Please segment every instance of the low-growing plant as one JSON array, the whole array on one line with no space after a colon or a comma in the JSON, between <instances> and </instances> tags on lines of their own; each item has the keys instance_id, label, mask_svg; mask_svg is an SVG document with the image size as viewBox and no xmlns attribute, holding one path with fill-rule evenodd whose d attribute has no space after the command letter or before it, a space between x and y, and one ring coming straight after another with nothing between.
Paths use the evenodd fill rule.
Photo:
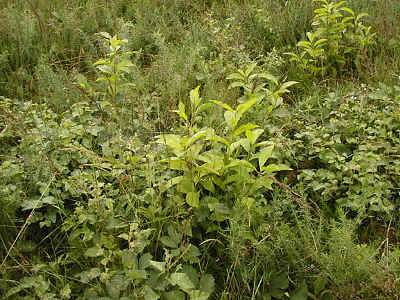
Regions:
<instances>
[{"instance_id":1,"label":"low-growing plant","mask_svg":"<svg viewBox=\"0 0 400 300\"><path fill-rule=\"evenodd\" d=\"M309 196L320 203L326 213L335 216L336 209L345 207L355 213L362 219L368 216L378 215L384 218L390 218L391 212L396 206L394 200L398 184L396 180L398 173L396 169L398 164L396 154L398 150L397 133L399 129L399 116L394 91L387 90L383 87L375 91L371 92L365 87L358 92L347 96L341 96L332 93L323 100L322 106L317 103L317 109L305 120L301 118L298 123L293 119L300 127L296 129L289 143L290 150L283 155L298 167L297 183L310 192Z\"/></svg>"}]
</instances>

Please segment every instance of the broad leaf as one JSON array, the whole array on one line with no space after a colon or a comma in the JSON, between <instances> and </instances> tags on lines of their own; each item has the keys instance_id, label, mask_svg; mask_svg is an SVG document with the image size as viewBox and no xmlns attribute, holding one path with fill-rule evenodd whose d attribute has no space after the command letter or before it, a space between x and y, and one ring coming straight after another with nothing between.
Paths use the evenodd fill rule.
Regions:
<instances>
[{"instance_id":1,"label":"broad leaf","mask_svg":"<svg viewBox=\"0 0 400 300\"><path fill-rule=\"evenodd\" d=\"M110 34L106 32L99 32L98 34L102 36L102 37L106 39L111 40L112 38Z\"/></svg>"},{"instance_id":2,"label":"broad leaf","mask_svg":"<svg viewBox=\"0 0 400 300\"><path fill-rule=\"evenodd\" d=\"M267 166L261 168L261 171L270 173L271 172L275 172L287 170L292 170L291 168L286 165L282 164L271 164Z\"/></svg>"},{"instance_id":3,"label":"broad leaf","mask_svg":"<svg viewBox=\"0 0 400 300\"><path fill-rule=\"evenodd\" d=\"M230 129L233 130L236 126L240 118L239 118L235 112L229 111L225 111L224 116L226 122Z\"/></svg>"},{"instance_id":4,"label":"broad leaf","mask_svg":"<svg viewBox=\"0 0 400 300\"><path fill-rule=\"evenodd\" d=\"M238 87L245 87L245 83L240 81L236 81L232 83L231 83L228 88L229 89L235 88Z\"/></svg>"},{"instance_id":5,"label":"broad leaf","mask_svg":"<svg viewBox=\"0 0 400 300\"><path fill-rule=\"evenodd\" d=\"M254 62L250 64L247 68L245 72L245 76L248 77L253 71L257 65L258 64Z\"/></svg>"},{"instance_id":6,"label":"broad leaf","mask_svg":"<svg viewBox=\"0 0 400 300\"><path fill-rule=\"evenodd\" d=\"M174 291L167 292L163 294L163 296L165 299L166 300L185 300L186 298L185 294L184 293L180 291Z\"/></svg>"},{"instance_id":7,"label":"broad leaf","mask_svg":"<svg viewBox=\"0 0 400 300\"><path fill-rule=\"evenodd\" d=\"M147 285L145 285L144 290L144 299L147 300L156 300L160 298L160 295Z\"/></svg>"},{"instance_id":8,"label":"broad leaf","mask_svg":"<svg viewBox=\"0 0 400 300\"><path fill-rule=\"evenodd\" d=\"M179 135L169 134L163 134L165 135L160 135L156 137L157 139L157 143L163 144L166 145L171 148L173 152L177 155L181 153L184 149L183 145L182 144L182 139Z\"/></svg>"},{"instance_id":9,"label":"broad leaf","mask_svg":"<svg viewBox=\"0 0 400 300\"><path fill-rule=\"evenodd\" d=\"M255 128L258 128L259 126L254 124L248 123L250 124L245 124L240 126L239 128L235 130L234 135L235 136L237 136L246 131L251 130Z\"/></svg>"},{"instance_id":10,"label":"broad leaf","mask_svg":"<svg viewBox=\"0 0 400 300\"><path fill-rule=\"evenodd\" d=\"M143 280L147 278L148 276L148 272L144 270L139 270L133 269L135 270L130 270L126 271L126 277L132 280Z\"/></svg>"},{"instance_id":11,"label":"broad leaf","mask_svg":"<svg viewBox=\"0 0 400 300\"><path fill-rule=\"evenodd\" d=\"M165 270L165 268L166 262L162 262L152 261L151 259L150 264L150 266L154 268L155 269L160 272L164 272Z\"/></svg>"},{"instance_id":12,"label":"broad leaf","mask_svg":"<svg viewBox=\"0 0 400 300\"><path fill-rule=\"evenodd\" d=\"M189 291L190 300L207 300L209 297L211 293L206 292L199 290L191 290L193 291Z\"/></svg>"},{"instance_id":13,"label":"broad leaf","mask_svg":"<svg viewBox=\"0 0 400 300\"><path fill-rule=\"evenodd\" d=\"M199 207L199 202L200 192L189 192L186 196L186 200L187 204L188 204L192 207Z\"/></svg>"},{"instance_id":14,"label":"broad leaf","mask_svg":"<svg viewBox=\"0 0 400 300\"><path fill-rule=\"evenodd\" d=\"M85 256L90 257L95 257L102 256L104 254L104 250L103 249L98 247L99 246L95 246L93 247L92 247L86 250L85 255Z\"/></svg>"},{"instance_id":15,"label":"broad leaf","mask_svg":"<svg viewBox=\"0 0 400 300\"><path fill-rule=\"evenodd\" d=\"M201 99L199 95L199 92L200 86L197 86L196 88L190 91L190 100L193 108L194 108L195 111L199 105L201 101Z\"/></svg>"},{"instance_id":16,"label":"broad leaf","mask_svg":"<svg viewBox=\"0 0 400 300\"><path fill-rule=\"evenodd\" d=\"M177 242L172 239L172 238L168 236L164 236L160 238L160 241L166 246L170 248L178 248L178 246L179 246Z\"/></svg>"},{"instance_id":17,"label":"broad leaf","mask_svg":"<svg viewBox=\"0 0 400 300\"><path fill-rule=\"evenodd\" d=\"M299 288L295 290L294 294L290 297L290 300L307 300L308 298L308 291L306 282L303 282Z\"/></svg>"},{"instance_id":18,"label":"broad leaf","mask_svg":"<svg viewBox=\"0 0 400 300\"><path fill-rule=\"evenodd\" d=\"M257 140L264 131L263 129L256 129L254 130L248 130L245 132L246 136L250 142L250 143L254 145L255 144Z\"/></svg>"},{"instance_id":19,"label":"broad leaf","mask_svg":"<svg viewBox=\"0 0 400 300\"><path fill-rule=\"evenodd\" d=\"M215 286L215 282L213 276L209 274L207 274L201 278L200 283L200 290L208 293L212 293L214 290Z\"/></svg>"},{"instance_id":20,"label":"broad leaf","mask_svg":"<svg viewBox=\"0 0 400 300\"><path fill-rule=\"evenodd\" d=\"M245 81L246 78L242 75L239 73L233 73L229 75L225 78L228 80L234 80Z\"/></svg>"},{"instance_id":21,"label":"broad leaf","mask_svg":"<svg viewBox=\"0 0 400 300\"><path fill-rule=\"evenodd\" d=\"M241 199L241 202L246 205L246 206L248 209L249 211L253 205L255 201L255 199L251 197L245 197Z\"/></svg>"},{"instance_id":22,"label":"broad leaf","mask_svg":"<svg viewBox=\"0 0 400 300\"><path fill-rule=\"evenodd\" d=\"M272 82L276 85L278 85L278 81L276 77L268 73L260 73L258 77L266 79ZM288 53L291 54L293 53ZM287 54L286 52L285 54Z\"/></svg>"},{"instance_id":23,"label":"broad leaf","mask_svg":"<svg viewBox=\"0 0 400 300\"><path fill-rule=\"evenodd\" d=\"M260 169L262 169L267 161L268 159L272 157L272 153L274 146L270 146L262 149L256 154L254 155L252 159L254 159L258 158L259 166Z\"/></svg>"},{"instance_id":24,"label":"broad leaf","mask_svg":"<svg viewBox=\"0 0 400 300\"><path fill-rule=\"evenodd\" d=\"M210 101L220 106L229 111L233 112L234 110L228 105L220 101L216 100L212 100Z\"/></svg>"},{"instance_id":25,"label":"broad leaf","mask_svg":"<svg viewBox=\"0 0 400 300\"><path fill-rule=\"evenodd\" d=\"M176 285L178 285L182 290L187 291L194 289L195 289L195 287L194 283L190 280L189 276L185 273L173 273L172 275L171 273L170 280L171 284Z\"/></svg>"},{"instance_id":26,"label":"broad leaf","mask_svg":"<svg viewBox=\"0 0 400 300\"><path fill-rule=\"evenodd\" d=\"M99 268L93 268L89 270L78 274L76 276L80 278L80 281L84 283L88 283L92 280L100 276L101 272Z\"/></svg>"},{"instance_id":27,"label":"broad leaf","mask_svg":"<svg viewBox=\"0 0 400 300\"><path fill-rule=\"evenodd\" d=\"M245 102L245 103L238 105L237 110L238 113L240 117L239 118L249 109L260 100L255 95L251 94L250 94L246 96L250 99Z\"/></svg>"},{"instance_id":28,"label":"broad leaf","mask_svg":"<svg viewBox=\"0 0 400 300\"><path fill-rule=\"evenodd\" d=\"M124 268L129 269L136 269L138 265L138 262L137 255L132 252L128 250L124 250L122 253L121 258L122 264Z\"/></svg>"},{"instance_id":29,"label":"broad leaf","mask_svg":"<svg viewBox=\"0 0 400 300\"><path fill-rule=\"evenodd\" d=\"M188 121L188 118L186 114L185 107L184 103L180 101L178 105L178 111L176 111L180 117L184 119L186 121Z\"/></svg>"}]
</instances>

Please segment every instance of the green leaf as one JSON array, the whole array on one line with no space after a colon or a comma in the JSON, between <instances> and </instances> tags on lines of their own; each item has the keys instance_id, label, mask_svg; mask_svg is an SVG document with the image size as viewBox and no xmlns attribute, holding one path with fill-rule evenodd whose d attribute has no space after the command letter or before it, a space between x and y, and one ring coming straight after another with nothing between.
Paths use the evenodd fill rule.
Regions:
<instances>
[{"instance_id":1,"label":"green leaf","mask_svg":"<svg viewBox=\"0 0 400 300\"><path fill-rule=\"evenodd\" d=\"M230 89L238 87L245 87L245 83L244 82L234 81L236 82L233 82L229 85L228 89Z\"/></svg>"},{"instance_id":2,"label":"green leaf","mask_svg":"<svg viewBox=\"0 0 400 300\"><path fill-rule=\"evenodd\" d=\"M266 147L262 149L256 154L254 155L252 159L258 158L259 166L260 170L264 166L268 159L272 157L272 152L274 148L273 144L272 146Z\"/></svg>"},{"instance_id":3,"label":"green leaf","mask_svg":"<svg viewBox=\"0 0 400 300\"><path fill-rule=\"evenodd\" d=\"M257 64L258 63L255 62L251 63L248 67L245 72L245 76L248 77L253 71L257 65Z\"/></svg>"},{"instance_id":4,"label":"green leaf","mask_svg":"<svg viewBox=\"0 0 400 300\"><path fill-rule=\"evenodd\" d=\"M183 160L178 158L173 157L171 158L160 160L160 163L168 163L168 167L171 169L176 170L180 170L184 171L187 169L187 165L186 161ZM178 183L180 181L175 181L175 179L171 179L171 186Z\"/></svg>"},{"instance_id":5,"label":"green leaf","mask_svg":"<svg viewBox=\"0 0 400 300\"><path fill-rule=\"evenodd\" d=\"M143 270L139 270L133 269L135 270L130 270L126 271L126 277L132 280L143 280L147 278L148 276L148 275L147 271Z\"/></svg>"},{"instance_id":6,"label":"green leaf","mask_svg":"<svg viewBox=\"0 0 400 300\"><path fill-rule=\"evenodd\" d=\"M83 272L82 272L76 275L76 277L79 277L81 282L86 283L88 283L92 280L100 276L101 272L99 268L93 268L87 271Z\"/></svg>"},{"instance_id":7,"label":"green leaf","mask_svg":"<svg viewBox=\"0 0 400 300\"><path fill-rule=\"evenodd\" d=\"M191 290L193 291L189 291L188 293L190 297L190 300L207 300L209 297L211 293L205 292L206 291L196 290Z\"/></svg>"},{"instance_id":8,"label":"green leaf","mask_svg":"<svg viewBox=\"0 0 400 300\"><path fill-rule=\"evenodd\" d=\"M210 102L214 103L220 106L229 111L234 112L234 110L228 105L220 101L216 100L211 100Z\"/></svg>"},{"instance_id":9,"label":"green leaf","mask_svg":"<svg viewBox=\"0 0 400 300\"><path fill-rule=\"evenodd\" d=\"M102 65L109 64L109 61L107 60L101 59L97 61L92 65L97 66Z\"/></svg>"},{"instance_id":10,"label":"green leaf","mask_svg":"<svg viewBox=\"0 0 400 300\"><path fill-rule=\"evenodd\" d=\"M201 177L206 176L210 174L214 174L219 176L220 174L218 171L222 168L220 167L219 166L218 170L212 167L214 166L210 163L206 163L202 165L195 168L195 171L199 172L200 176Z\"/></svg>"},{"instance_id":11,"label":"green leaf","mask_svg":"<svg viewBox=\"0 0 400 300\"><path fill-rule=\"evenodd\" d=\"M168 236L164 236L160 238L160 241L166 246L170 248L178 248L178 243Z\"/></svg>"},{"instance_id":12,"label":"green leaf","mask_svg":"<svg viewBox=\"0 0 400 300\"><path fill-rule=\"evenodd\" d=\"M255 199L251 197L245 197L241 199L241 202L246 205L246 206L248 209L249 211L253 205L255 201Z\"/></svg>"},{"instance_id":13,"label":"green leaf","mask_svg":"<svg viewBox=\"0 0 400 300\"><path fill-rule=\"evenodd\" d=\"M211 104L213 103L203 103L205 104L201 104L196 110L196 113L200 113L206 110L213 105Z\"/></svg>"},{"instance_id":14,"label":"green leaf","mask_svg":"<svg viewBox=\"0 0 400 300\"><path fill-rule=\"evenodd\" d=\"M106 283L106 289L109 296L113 299L119 299L120 297L121 291L126 289L129 284L123 276L119 275L116 275L112 277L111 280Z\"/></svg>"},{"instance_id":15,"label":"green leaf","mask_svg":"<svg viewBox=\"0 0 400 300\"><path fill-rule=\"evenodd\" d=\"M254 130L247 130L245 134L246 134L246 136L250 142L250 143L254 145L259 137L264 131L263 129L256 129Z\"/></svg>"},{"instance_id":16,"label":"green leaf","mask_svg":"<svg viewBox=\"0 0 400 300\"><path fill-rule=\"evenodd\" d=\"M150 264L150 266L154 268L156 270L160 272L164 272L165 270L165 268L166 262L162 262L152 261L151 259Z\"/></svg>"},{"instance_id":17,"label":"green leaf","mask_svg":"<svg viewBox=\"0 0 400 300\"><path fill-rule=\"evenodd\" d=\"M145 269L150 266L150 262L152 258L152 255L150 253L146 253L142 255L139 260L139 268L141 269Z\"/></svg>"},{"instance_id":18,"label":"green leaf","mask_svg":"<svg viewBox=\"0 0 400 300\"><path fill-rule=\"evenodd\" d=\"M181 153L184 149L183 145L182 144L182 139L179 135L171 134L164 134L162 135L156 136L157 139L157 143L163 144L168 146L168 147L172 148L172 151L177 155Z\"/></svg>"},{"instance_id":19,"label":"green leaf","mask_svg":"<svg viewBox=\"0 0 400 300\"><path fill-rule=\"evenodd\" d=\"M273 180L270 176L258 176L254 183L252 184L250 189L249 192L250 195L257 191L259 189L263 187L269 190L273 190L272 185L274 181Z\"/></svg>"},{"instance_id":20,"label":"green leaf","mask_svg":"<svg viewBox=\"0 0 400 300\"><path fill-rule=\"evenodd\" d=\"M22 206L22 210L29 210L41 208L43 205L42 201L39 199L35 200L26 200L22 203L21 208Z\"/></svg>"},{"instance_id":21,"label":"green leaf","mask_svg":"<svg viewBox=\"0 0 400 300\"><path fill-rule=\"evenodd\" d=\"M186 202L192 207L199 207L199 202L200 192L189 192L186 196Z\"/></svg>"},{"instance_id":22,"label":"green leaf","mask_svg":"<svg viewBox=\"0 0 400 300\"><path fill-rule=\"evenodd\" d=\"M195 111L199 105L201 101L201 99L199 95L199 92L200 86L197 86L196 88L190 91L190 100L193 108L194 108Z\"/></svg>"},{"instance_id":23,"label":"green leaf","mask_svg":"<svg viewBox=\"0 0 400 300\"><path fill-rule=\"evenodd\" d=\"M261 171L268 172L268 173L282 171L287 170L291 170L293 169L288 166L283 164L268 164L270 165L261 168Z\"/></svg>"},{"instance_id":24,"label":"green leaf","mask_svg":"<svg viewBox=\"0 0 400 300\"><path fill-rule=\"evenodd\" d=\"M205 137L207 134L209 130L205 129L198 132L191 136L187 141L185 145L185 147L188 147L194 143L198 140Z\"/></svg>"},{"instance_id":25,"label":"green leaf","mask_svg":"<svg viewBox=\"0 0 400 300\"><path fill-rule=\"evenodd\" d=\"M245 102L245 103L238 105L237 110L238 113L240 117L239 118L249 109L259 101L258 97L252 94L250 94L246 96L250 99Z\"/></svg>"},{"instance_id":26,"label":"green leaf","mask_svg":"<svg viewBox=\"0 0 400 300\"><path fill-rule=\"evenodd\" d=\"M124 250L122 253L121 258L122 264L124 268L131 269L136 269L138 264L138 262L137 255L132 252L128 250Z\"/></svg>"},{"instance_id":27,"label":"green leaf","mask_svg":"<svg viewBox=\"0 0 400 300\"><path fill-rule=\"evenodd\" d=\"M286 273L281 273L281 274L274 276L271 281L270 286L273 289L278 289L285 290L289 287L289 283L288 278Z\"/></svg>"},{"instance_id":28,"label":"green leaf","mask_svg":"<svg viewBox=\"0 0 400 300\"><path fill-rule=\"evenodd\" d=\"M233 73L229 75L225 78L228 80L235 80L244 81L247 79L244 76L239 73Z\"/></svg>"},{"instance_id":29,"label":"green leaf","mask_svg":"<svg viewBox=\"0 0 400 300\"><path fill-rule=\"evenodd\" d=\"M85 255L85 256L90 257L98 257L103 255L104 253L104 249L97 247L99 246L96 246L92 247L86 250Z\"/></svg>"},{"instance_id":30,"label":"green leaf","mask_svg":"<svg viewBox=\"0 0 400 300\"><path fill-rule=\"evenodd\" d=\"M213 134L208 137L207 136L208 140L218 142L226 145L227 146L231 145L230 144L227 140L215 134Z\"/></svg>"},{"instance_id":31,"label":"green leaf","mask_svg":"<svg viewBox=\"0 0 400 300\"><path fill-rule=\"evenodd\" d=\"M177 186L177 190L182 193L187 194L191 192L195 192L195 187L192 178L189 176L185 176L182 180Z\"/></svg>"},{"instance_id":32,"label":"green leaf","mask_svg":"<svg viewBox=\"0 0 400 300\"><path fill-rule=\"evenodd\" d=\"M255 170L254 166L250 163L248 161L236 159L234 160L233 160L225 167L226 169L233 168L240 166L254 170Z\"/></svg>"},{"instance_id":33,"label":"green leaf","mask_svg":"<svg viewBox=\"0 0 400 300\"><path fill-rule=\"evenodd\" d=\"M195 289L195 287L194 283L190 280L189 276L185 273L173 273L172 275L171 273L170 280L171 284L176 285L178 285L182 290L187 291L194 289Z\"/></svg>"},{"instance_id":34,"label":"green leaf","mask_svg":"<svg viewBox=\"0 0 400 300\"><path fill-rule=\"evenodd\" d=\"M235 130L234 135L235 136L237 136L246 131L251 130L255 128L257 128L260 126L253 124L249 123L247 124L242 125L237 129Z\"/></svg>"},{"instance_id":35,"label":"green leaf","mask_svg":"<svg viewBox=\"0 0 400 300\"><path fill-rule=\"evenodd\" d=\"M278 81L276 77L268 73L260 73L258 76L258 77L266 79L272 82L276 85L278 85ZM286 53L284 54L293 55L293 53L292 53Z\"/></svg>"},{"instance_id":36,"label":"green leaf","mask_svg":"<svg viewBox=\"0 0 400 300\"><path fill-rule=\"evenodd\" d=\"M236 126L239 120L239 119L236 113L231 111L225 111L224 116L226 122L230 129L233 131Z\"/></svg>"},{"instance_id":37,"label":"green leaf","mask_svg":"<svg viewBox=\"0 0 400 300\"><path fill-rule=\"evenodd\" d=\"M171 291L169 292L163 293L163 298L164 296L165 300L185 300L186 298L184 293L180 291Z\"/></svg>"},{"instance_id":38,"label":"green leaf","mask_svg":"<svg viewBox=\"0 0 400 300\"><path fill-rule=\"evenodd\" d=\"M106 39L111 40L112 38L110 34L106 32L99 32L98 34L102 36L102 37Z\"/></svg>"},{"instance_id":39,"label":"green leaf","mask_svg":"<svg viewBox=\"0 0 400 300\"><path fill-rule=\"evenodd\" d=\"M209 177L207 177L207 178L203 180L200 182L203 187L210 192L213 193L215 192L215 187L213 182L211 178Z\"/></svg>"},{"instance_id":40,"label":"green leaf","mask_svg":"<svg viewBox=\"0 0 400 300\"><path fill-rule=\"evenodd\" d=\"M121 70L127 72L129 71L129 68L134 66L134 65L131 61L127 60L124 60L119 63L118 63L116 67L117 71Z\"/></svg>"},{"instance_id":41,"label":"green leaf","mask_svg":"<svg viewBox=\"0 0 400 300\"><path fill-rule=\"evenodd\" d=\"M168 181L161 184L159 188L160 188L160 192L162 193L167 190L171 188L173 186L178 184L183 180L183 176L178 176L173 178L172 178L168 180ZM178 170L185 170L182 168ZM184 161L183 163L185 163Z\"/></svg>"},{"instance_id":42,"label":"green leaf","mask_svg":"<svg viewBox=\"0 0 400 300\"><path fill-rule=\"evenodd\" d=\"M144 288L144 299L147 300L156 300L160 298L160 295L157 293L151 288L147 285L145 285Z\"/></svg>"},{"instance_id":43,"label":"green leaf","mask_svg":"<svg viewBox=\"0 0 400 300\"><path fill-rule=\"evenodd\" d=\"M185 273L188 277L195 287L197 287L199 283L199 275L197 271L192 265L188 264L184 264L182 267L182 273Z\"/></svg>"},{"instance_id":44,"label":"green leaf","mask_svg":"<svg viewBox=\"0 0 400 300\"><path fill-rule=\"evenodd\" d=\"M70 286L71 285L67 284L60 290L60 294L61 298L66 299L70 299L71 297L71 291Z\"/></svg>"},{"instance_id":45,"label":"green leaf","mask_svg":"<svg viewBox=\"0 0 400 300\"><path fill-rule=\"evenodd\" d=\"M185 111L185 107L184 103L180 101L178 107L178 111L176 111L181 118L182 118L186 121L188 121L188 118Z\"/></svg>"},{"instance_id":46,"label":"green leaf","mask_svg":"<svg viewBox=\"0 0 400 300\"><path fill-rule=\"evenodd\" d=\"M297 289L296 289L294 293L290 298L290 300L307 300L308 298L308 292L307 285L304 281L301 286Z\"/></svg>"},{"instance_id":47,"label":"green leaf","mask_svg":"<svg viewBox=\"0 0 400 300\"><path fill-rule=\"evenodd\" d=\"M215 286L215 282L213 276L209 274L207 274L201 278L200 283L200 290L206 292L210 293L211 294L214 290Z\"/></svg>"},{"instance_id":48,"label":"green leaf","mask_svg":"<svg viewBox=\"0 0 400 300\"><path fill-rule=\"evenodd\" d=\"M324 289L328 283L328 280L326 278L322 277L318 277L314 282L314 293L315 295L319 295Z\"/></svg>"},{"instance_id":49,"label":"green leaf","mask_svg":"<svg viewBox=\"0 0 400 300\"><path fill-rule=\"evenodd\" d=\"M296 84L298 84L298 82L294 81L287 81L289 82L285 82L281 85L280 90L287 92L288 90L286 89Z\"/></svg>"},{"instance_id":50,"label":"green leaf","mask_svg":"<svg viewBox=\"0 0 400 300\"><path fill-rule=\"evenodd\" d=\"M188 245L189 249L186 252L184 259L187 261L189 261L191 264L199 262L198 256L199 258L201 255L201 253L199 249L195 246L191 244Z\"/></svg>"}]
</instances>

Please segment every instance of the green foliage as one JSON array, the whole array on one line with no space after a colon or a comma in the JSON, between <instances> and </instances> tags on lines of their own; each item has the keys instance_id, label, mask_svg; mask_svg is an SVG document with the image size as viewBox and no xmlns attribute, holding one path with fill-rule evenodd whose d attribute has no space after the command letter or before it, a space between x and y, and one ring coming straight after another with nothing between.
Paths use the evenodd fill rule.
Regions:
<instances>
[{"instance_id":1,"label":"green foliage","mask_svg":"<svg viewBox=\"0 0 400 300\"><path fill-rule=\"evenodd\" d=\"M322 76L331 75L336 76L352 67L354 63L360 73L362 70L361 62L365 57L368 47L374 44L374 38L375 34L371 32L371 27L363 24L363 18L368 15L364 13L356 15L354 11L346 6L346 1L342 1L338 2L325 0L312 0L321 3L321 7L314 10L314 16L312 25L316 29L312 32L307 32L307 40L299 42L297 46L300 51L300 54L291 53L287 53L299 66L303 70L310 73L314 76Z\"/></svg>"},{"instance_id":2,"label":"green foliage","mask_svg":"<svg viewBox=\"0 0 400 300\"><path fill-rule=\"evenodd\" d=\"M134 52L128 52L120 53L122 45L128 43L127 39L121 40L117 39L117 35L112 37L106 32L99 33L106 39L109 44L109 53L107 54L108 58L99 60L94 64L99 71L105 75L97 79L97 81L102 82L102 81L106 82L107 87L107 91L106 93L110 98L112 102L115 102L117 97L121 95L123 89L125 88L135 86L128 82L121 82L122 78L124 74L128 74L132 71L130 69L133 65L129 58Z\"/></svg>"},{"instance_id":3,"label":"green foliage","mask_svg":"<svg viewBox=\"0 0 400 300\"><path fill-rule=\"evenodd\" d=\"M158 143L164 144L172 150L173 156L162 160L172 169L181 172L178 177L171 178L167 187L176 185L176 190L181 193L188 205L194 208L206 207L211 214L207 218L207 222L211 220L220 222L229 217L229 210L239 202L250 210L254 203L263 195L259 193L264 189L272 189L273 173L282 170L291 170L287 166L279 164L267 164L268 160L273 157L273 150L274 146L266 141L257 142L263 131L257 125L249 123L245 124L239 123L244 114L253 106L259 103L260 99L256 95L248 94L246 100L235 109L224 103L215 100L211 101L225 109L224 118L226 128L223 136L217 135L213 128L199 128L196 119L200 113L209 107L210 103L203 104L199 94L199 86L190 94L190 114L187 116L185 105L181 102L177 112L185 123L187 135L181 135L170 134L158 136ZM208 232L215 225L208 223ZM201 212L201 219L205 219L204 212ZM230 191L224 194L220 191Z\"/></svg>"},{"instance_id":4,"label":"green foliage","mask_svg":"<svg viewBox=\"0 0 400 300\"><path fill-rule=\"evenodd\" d=\"M250 94L254 94L262 101L267 102L267 112L270 113L275 109L279 107L283 102L282 95L289 92L288 88L298 83L299 82L294 81L290 81L279 84L278 79L274 76L272 74L263 72L261 73L255 73L256 63L251 63L245 71L239 69L238 72L228 75L227 79L232 81L228 88L242 88L244 92L244 97L246 97ZM267 83L260 81L265 81L266 79L269 83L270 86L266 87ZM238 102L241 102L240 98Z\"/></svg>"},{"instance_id":5,"label":"green foliage","mask_svg":"<svg viewBox=\"0 0 400 300\"><path fill-rule=\"evenodd\" d=\"M396 109L398 100L386 92L382 88L372 92L366 89L343 96L331 94L325 99L326 103L305 121L301 120L293 139L289 141L292 164L299 166L298 180L316 201L321 203L329 214L334 213L340 207L345 207L356 213L362 219L367 216L376 214L389 219L395 206L394 200L398 186L396 179L398 175L396 154L398 150L397 133L399 129L399 115Z\"/></svg>"}]
</instances>

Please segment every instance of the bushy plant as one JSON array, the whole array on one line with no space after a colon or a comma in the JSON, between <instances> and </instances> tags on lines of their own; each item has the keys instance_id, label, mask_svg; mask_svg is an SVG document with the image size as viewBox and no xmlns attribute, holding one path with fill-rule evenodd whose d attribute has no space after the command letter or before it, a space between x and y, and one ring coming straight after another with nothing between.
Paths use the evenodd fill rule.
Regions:
<instances>
[{"instance_id":1,"label":"bushy plant","mask_svg":"<svg viewBox=\"0 0 400 300\"><path fill-rule=\"evenodd\" d=\"M346 1L312 0L321 3L320 7L314 10L314 16L312 25L315 29L311 32L306 32L307 40L299 42L297 45L300 53L285 53L304 71L309 72L314 76L336 75L349 70L355 65L359 71L362 71L361 61L365 58L366 51L374 42L374 38L375 34L371 32L372 28L365 25L362 20L367 14L363 13L356 15L354 11L346 6Z\"/></svg>"}]
</instances>

